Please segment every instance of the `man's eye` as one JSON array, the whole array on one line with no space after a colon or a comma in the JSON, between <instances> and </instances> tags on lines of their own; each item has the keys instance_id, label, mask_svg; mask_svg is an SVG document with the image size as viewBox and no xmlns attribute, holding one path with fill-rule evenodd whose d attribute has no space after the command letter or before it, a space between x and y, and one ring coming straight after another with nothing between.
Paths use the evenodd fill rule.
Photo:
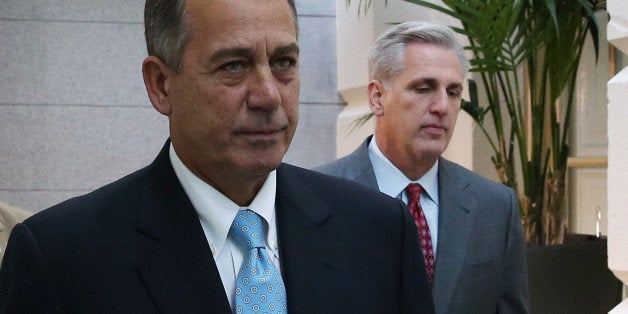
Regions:
<instances>
[{"instance_id":1,"label":"man's eye","mask_svg":"<svg viewBox=\"0 0 628 314\"><path fill-rule=\"evenodd\" d=\"M429 93L432 89L428 86L418 86L414 89L419 93L423 94L425 93Z\"/></svg>"},{"instance_id":2,"label":"man's eye","mask_svg":"<svg viewBox=\"0 0 628 314\"><path fill-rule=\"evenodd\" d=\"M286 57L282 58L277 59L273 64L273 68L274 67L278 69L287 69L296 65L296 60L292 58Z\"/></svg>"},{"instance_id":3,"label":"man's eye","mask_svg":"<svg viewBox=\"0 0 628 314\"><path fill-rule=\"evenodd\" d=\"M461 92L457 90L449 90L448 93L450 96L455 97L459 97L461 96Z\"/></svg>"},{"instance_id":4,"label":"man's eye","mask_svg":"<svg viewBox=\"0 0 628 314\"><path fill-rule=\"evenodd\" d=\"M228 72L237 73L244 71L246 69L246 65L244 62L238 61L233 61L235 62L231 62L224 64L221 68Z\"/></svg>"}]
</instances>

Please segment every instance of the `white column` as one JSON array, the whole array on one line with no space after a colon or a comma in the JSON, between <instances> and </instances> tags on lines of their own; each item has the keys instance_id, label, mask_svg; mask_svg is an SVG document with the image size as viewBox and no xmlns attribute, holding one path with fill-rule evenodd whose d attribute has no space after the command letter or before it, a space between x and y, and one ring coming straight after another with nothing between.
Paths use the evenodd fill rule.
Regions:
<instances>
[{"instance_id":1,"label":"white column","mask_svg":"<svg viewBox=\"0 0 628 314\"><path fill-rule=\"evenodd\" d=\"M628 120L628 106L626 102L628 98L628 66L620 72L608 82L608 197L608 264L610 269L624 284L628 284L628 195L625 191L628 178L628 136L628 125L624 122ZM607 8L611 17L608 26L608 32L607 36L610 43L623 52L628 54L628 1L622 0L607 0ZM628 313L628 299L624 301L609 313L615 314L622 313Z\"/></svg>"}]
</instances>

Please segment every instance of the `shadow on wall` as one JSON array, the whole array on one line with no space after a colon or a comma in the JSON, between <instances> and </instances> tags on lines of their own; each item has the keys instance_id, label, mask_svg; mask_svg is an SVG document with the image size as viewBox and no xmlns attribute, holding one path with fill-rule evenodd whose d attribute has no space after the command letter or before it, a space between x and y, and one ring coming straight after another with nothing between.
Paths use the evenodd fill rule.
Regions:
<instances>
[{"instance_id":1,"label":"shadow on wall","mask_svg":"<svg viewBox=\"0 0 628 314\"><path fill-rule=\"evenodd\" d=\"M607 261L607 239L584 235L568 235L565 239L565 243L561 245L540 246L528 247L527 252L528 274L529 272L530 314L575 314L579 313L590 314L607 313L621 302L623 285L608 268Z\"/></svg>"}]
</instances>

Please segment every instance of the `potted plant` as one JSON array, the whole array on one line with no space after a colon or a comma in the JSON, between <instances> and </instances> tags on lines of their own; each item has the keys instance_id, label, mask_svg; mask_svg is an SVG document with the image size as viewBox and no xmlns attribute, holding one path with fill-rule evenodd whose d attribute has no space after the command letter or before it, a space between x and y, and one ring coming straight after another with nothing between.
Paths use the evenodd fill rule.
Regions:
<instances>
[{"instance_id":1,"label":"potted plant","mask_svg":"<svg viewBox=\"0 0 628 314\"><path fill-rule=\"evenodd\" d=\"M590 33L597 56L599 47L598 28L594 11L606 5L603 0L442 0L442 5L423 0L404 0L424 7L433 9L458 19L463 27L453 29L468 38L469 45L465 48L472 52L471 69L479 79L486 101L480 104L476 82L469 80L470 101L463 101L462 109L473 118L488 140L492 149L491 159L501 182L515 189L518 195L520 212L527 245L562 243L565 231L566 210L565 205L565 184L569 144L571 109L574 103L575 86L578 67L586 38ZM371 5L371 0L361 0L359 6L365 10Z\"/></svg>"}]
</instances>

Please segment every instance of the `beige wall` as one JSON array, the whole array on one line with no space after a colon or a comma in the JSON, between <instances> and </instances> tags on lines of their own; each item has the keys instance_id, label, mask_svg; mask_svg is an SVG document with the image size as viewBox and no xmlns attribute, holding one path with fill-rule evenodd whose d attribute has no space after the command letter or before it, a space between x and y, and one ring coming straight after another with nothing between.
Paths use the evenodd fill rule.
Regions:
<instances>
[{"instance_id":1,"label":"beige wall","mask_svg":"<svg viewBox=\"0 0 628 314\"><path fill-rule=\"evenodd\" d=\"M159 149L167 133L166 121L152 108L146 96L141 76L141 66L145 53L142 20L143 0L84 1L42 0L3 0L0 6L0 63L2 67L0 74L0 201L35 212L71 196L85 193L148 163Z\"/></svg>"}]
</instances>

